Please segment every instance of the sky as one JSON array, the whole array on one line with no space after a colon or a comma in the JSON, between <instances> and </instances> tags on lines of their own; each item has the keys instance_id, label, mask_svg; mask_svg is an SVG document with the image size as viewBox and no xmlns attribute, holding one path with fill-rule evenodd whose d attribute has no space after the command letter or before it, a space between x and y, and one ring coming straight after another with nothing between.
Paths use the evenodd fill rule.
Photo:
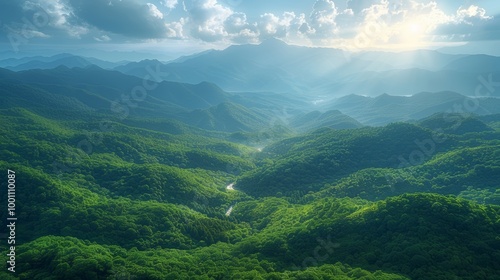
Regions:
<instances>
[{"instance_id":1,"label":"sky","mask_svg":"<svg viewBox=\"0 0 500 280\"><path fill-rule=\"evenodd\" d=\"M183 0L0 0L0 51L15 53L37 49L68 51L79 49L95 49L110 51L188 54L208 49L221 49L233 44L259 43L269 38L278 38L289 44L306 46L339 48L351 51L376 50L398 51L456 46L471 43L480 48L482 43L491 46L492 42L500 41L500 3L496 0L370 0Z\"/></svg>"}]
</instances>

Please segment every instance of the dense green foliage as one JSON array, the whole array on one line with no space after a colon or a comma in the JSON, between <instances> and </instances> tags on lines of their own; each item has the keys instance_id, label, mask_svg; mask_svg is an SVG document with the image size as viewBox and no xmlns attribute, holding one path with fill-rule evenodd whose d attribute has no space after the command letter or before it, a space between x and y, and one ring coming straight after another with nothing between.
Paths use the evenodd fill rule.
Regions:
<instances>
[{"instance_id":1,"label":"dense green foliage","mask_svg":"<svg viewBox=\"0 0 500 280\"><path fill-rule=\"evenodd\" d=\"M27 271L19 274L21 279L154 279L322 279L334 277L337 279L365 279L404 280L408 278L379 271L374 273L339 263L307 268L301 271L276 271L276 265L266 260L261 260L254 255L240 256L234 253L233 246L222 242L210 247L187 251L154 249L146 252L135 249L126 250L115 246L109 246L86 242L70 237L47 236L22 246L20 258L33 260L31 264L24 264L19 267L19 271Z\"/></svg>"},{"instance_id":2,"label":"dense green foliage","mask_svg":"<svg viewBox=\"0 0 500 280\"><path fill-rule=\"evenodd\" d=\"M240 105L228 102L226 102L209 108L205 110L196 110L186 114L180 115L179 118L185 122L194 126L209 130L232 132L245 131L254 131L266 128L269 124L269 116L255 112Z\"/></svg>"},{"instance_id":3,"label":"dense green foliage","mask_svg":"<svg viewBox=\"0 0 500 280\"><path fill-rule=\"evenodd\" d=\"M440 113L431 116L420 121L419 120L419 124L424 127L431 129L439 129L446 133L455 134L462 134L474 132L493 131L493 129L479 119L469 114L447 113Z\"/></svg>"},{"instance_id":4,"label":"dense green foliage","mask_svg":"<svg viewBox=\"0 0 500 280\"><path fill-rule=\"evenodd\" d=\"M471 148L463 148L440 154L421 165L399 169L387 168L370 168L361 170L339 180L334 184L328 185L321 191L310 196L321 197L332 195L339 197L347 196L352 197L359 197L371 200L377 200L396 195L415 192L430 192L463 196L481 203L500 204L500 191L497 186L500 179L500 145L482 146Z\"/></svg>"},{"instance_id":5,"label":"dense green foliage","mask_svg":"<svg viewBox=\"0 0 500 280\"><path fill-rule=\"evenodd\" d=\"M438 115L412 123L394 123L386 126L336 130L334 125L361 126L339 112L305 114L294 120L297 128L305 130L316 127L316 121L323 121L315 131L299 135L279 121L268 119L266 114L230 103L216 103L230 97L208 84L193 86L166 84L162 86L192 93L178 100L170 93L158 102L179 111L177 115L184 123L157 115L154 99L123 120L103 109L111 97L121 88L102 80L103 86L91 85L75 90L75 76L55 68L46 79L54 79L54 72L66 73L54 86L44 82L34 70L19 74L37 84L6 83L0 94L9 95L0 106L0 170L16 170L16 273L0 270L0 279L366 279L436 279L500 279L500 135L497 116L481 117L458 115L460 122L448 122ZM197 99L198 110L188 111L179 105ZM54 106L53 110L35 106L45 98ZM0 226L6 228L7 211L0 211ZM4 262L9 248L6 241L0 244ZM0 201L7 201L6 191L0 193ZM3 176L0 183L5 191L7 180ZM207 90L207 96L200 94L199 89ZM106 90L110 90L110 95L98 95ZM117 74L104 73L111 79ZM87 73L82 70L73 70L82 75Z\"/></svg>"},{"instance_id":6,"label":"dense green foliage","mask_svg":"<svg viewBox=\"0 0 500 280\"><path fill-rule=\"evenodd\" d=\"M263 152L269 154L262 167L251 171L238 180L238 187L250 194L261 196L298 191L315 191L331 180L339 179L361 169L373 167L390 167L395 168L405 166L409 161L408 157L419 148L415 141L423 141L429 139L437 139L444 136L411 124L399 123L380 128L364 128L349 130L340 130L322 129L307 135L284 140L268 147ZM435 152L443 151L456 143L455 139L447 135L448 140L435 146Z\"/></svg>"},{"instance_id":7,"label":"dense green foliage","mask_svg":"<svg viewBox=\"0 0 500 280\"><path fill-rule=\"evenodd\" d=\"M278 261L282 261L289 265L303 266L322 263L332 263L339 261L370 269L382 269L410 276L411 279L445 279L451 277L444 270L453 270L460 279L500 279L500 275L496 275L498 267L495 261L500 255L500 240L498 236L500 212L500 207L478 205L465 200L433 194L419 194L399 196L372 203L347 199L320 199L306 205L289 205L277 209L275 200L264 200L262 203L269 203L274 210L271 214L262 208L261 203L246 204L235 209L236 213L249 211L253 212L250 217L265 216L266 227L257 234L240 243L240 250L249 254L258 252ZM263 221L258 221L256 226L262 226Z\"/></svg>"}]
</instances>

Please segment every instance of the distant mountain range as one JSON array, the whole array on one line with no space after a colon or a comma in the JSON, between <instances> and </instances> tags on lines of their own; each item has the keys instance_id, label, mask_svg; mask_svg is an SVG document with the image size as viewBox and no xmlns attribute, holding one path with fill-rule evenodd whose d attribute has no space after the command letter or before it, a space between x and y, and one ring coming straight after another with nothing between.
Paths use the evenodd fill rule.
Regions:
<instances>
[{"instance_id":1,"label":"distant mountain range","mask_svg":"<svg viewBox=\"0 0 500 280\"><path fill-rule=\"evenodd\" d=\"M323 108L328 109L337 109L363 123L370 125L382 125L393 122L402 121L415 120L424 118L439 112L451 114L454 113L467 113L481 115L495 114L500 113L500 98L483 98L473 99L457 93L448 91L434 93L423 92L410 96L392 96L387 94L383 94L376 97L372 97L356 95L349 95L334 100L324 105Z\"/></svg>"},{"instance_id":2,"label":"distant mountain range","mask_svg":"<svg viewBox=\"0 0 500 280\"><path fill-rule=\"evenodd\" d=\"M5 59L0 62L6 69L0 69L1 107L29 107L36 111L40 104L45 104L46 113L55 114L59 110L66 112L107 112L114 110L129 114L134 118L149 117L174 120L198 129L227 132L258 132L278 124L299 132L313 131L323 126L338 129L355 128L365 125L377 126L399 121L419 120L437 113L464 113L487 115L500 113L500 99L495 97L469 98L465 95L472 95L480 82L478 75L498 77L500 58L481 55L451 55L430 51L420 51L401 53L370 52L357 54L349 54L339 50L290 46L278 40L270 40L258 45L233 46L221 51L210 51L182 58L167 64L157 60L146 60L119 65L98 60L65 54L49 57L36 57L20 59ZM96 65L114 68L105 69ZM32 67L37 69L21 70Z\"/></svg>"},{"instance_id":3,"label":"distant mountain range","mask_svg":"<svg viewBox=\"0 0 500 280\"><path fill-rule=\"evenodd\" d=\"M288 101L288 107L297 108L306 103L295 100L278 97L274 94L232 94L225 92L215 85L210 83L189 84L163 81L158 83L123 74L117 71L105 70L96 66L69 69L63 65L56 68L44 70L39 69L16 72L0 68L0 108L22 107L27 108L43 115L64 119L74 114L115 114L117 118L151 118L176 120L197 128L228 132L245 131L249 132L267 128L273 119L278 120L281 116L281 105L278 101ZM148 91L144 86L145 82L150 87Z\"/></svg>"},{"instance_id":4,"label":"distant mountain range","mask_svg":"<svg viewBox=\"0 0 500 280\"><path fill-rule=\"evenodd\" d=\"M60 66L65 66L69 68L78 67L85 67L91 65L95 65L105 69L112 69L128 62L125 61L121 62L111 62L89 57L76 56L71 54L64 53L62 54L56 55L49 57L40 56L20 58L12 58L0 60L0 67L15 71L20 71L34 69L51 69Z\"/></svg>"},{"instance_id":5,"label":"distant mountain range","mask_svg":"<svg viewBox=\"0 0 500 280\"><path fill-rule=\"evenodd\" d=\"M301 47L288 45L273 38L258 45L247 45L233 46L221 51L212 51L181 59L171 63L161 64L157 61L143 61L139 63L131 63L114 69L140 78L147 74L146 67L159 67L167 80L179 82L196 83L203 81L210 81L229 91L262 91L285 92L304 96L313 99L323 95L329 98L352 94L359 94L375 96L385 93L393 95L409 95L424 91L435 92L450 90L465 95L473 96L480 75L500 74L498 57L483 55L454 55L425 50L398 53L380 52L349 53L338 49Z\"/></svg>"},{"instance_id":6,"label":"distant mountain range","mask_svg":"<svg viewBox=\"0 0 500 280\"><path fill-rule=\"evenodd\" d=\"M4 69L0 70L0 79L2 98L0 102L2 108L19 107L27 107L40 113L55 114L60 110L57 117L62 119L67 114L87 112L114 114L118 116L144 117L169 118L173 115L197 109L205 109L229 100L230 95L213 84L201 83L196 85L167 82L154 83L150 81L151 88L147 91L143 86L143 80L137 77L125 75L116 71L110 71L94 66L70 69L64 66L47 70L31 70L15 72ZM41 104L47 104L47 106L38 106Z\"/></svg>"},{"instance_id":7,"label":"distant mountain range","mask_svg":"<svg viewBox=\"0 0 500 280\"><path fill-rule=\"evenodd\" d=\"M35 69L52 69L60 66L84 68L93 65L142 78L150 74L151 69L160 73L163 80L174 82L196 84L204 82L214 83L226 91L233 92L271 92L292 94L310 101L321 99L328 100L351 94L377 96L386 93L392 95L410 95L422 92L454 91L463 95L473 96L477 87L481 82L479 77L500 76L500 57L481 55L445 54L437 51L423 50L396 53L384 52L373 52L351 53L336 49L326 48L316 48L288 45L278 39L270 39L258 45L235 45L219 51L213 50L182 57L167 63L156 60L146 60L135 62L109 62L93 58L62 54L50 57L35 57L0 60L0 67L16 71Z\"/></svg>"}]
</instances>

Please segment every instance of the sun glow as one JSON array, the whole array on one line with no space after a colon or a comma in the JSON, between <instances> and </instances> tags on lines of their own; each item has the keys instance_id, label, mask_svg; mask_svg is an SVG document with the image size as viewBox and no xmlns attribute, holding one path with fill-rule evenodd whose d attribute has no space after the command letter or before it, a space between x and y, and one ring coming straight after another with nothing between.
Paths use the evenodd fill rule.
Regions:
<instances>
[{"instance_id":1,"label":"sun glow","mask_svg":"<svg viewBox=\"0 0 500 280\"><path fill-rule=\"evenodd\" d=\"M400 45L402 49L413 48L420 48L424 46L428 43L426 34L427 35L425 23L418 21L410 21L410 22L396 26L394 26L395 30L394 34L397 34L396 39L396 44Z\"/></svg>"},{"instance_id":2,"label":"sun glow","mask_svg":"<svg viewBox=\"0 0 500 280\"><path fill-rule=\"evenodd\" d=\"M422 35L423 28L422 27L419 23L411 23L410 25L409 23L408 31L411 33L418 35Z\"/></svg>"},{"instance_id":3,"label":"sun glow","mask_svg":"<svg viewBox=\"0 0 500 280\"><path fill-rule=\"evenodd\" d=\"M418 49L432 48L433 42L429 35L434 30L436 25L433 19L428 19L419 15L390 25L383 22L380 23L376 21L361 27L358 31L358 35L351 41L347 40L337 45L344 45L346 49L353 51L374 50L380 50L403 51Z\"/></svg>"}]
</instances>

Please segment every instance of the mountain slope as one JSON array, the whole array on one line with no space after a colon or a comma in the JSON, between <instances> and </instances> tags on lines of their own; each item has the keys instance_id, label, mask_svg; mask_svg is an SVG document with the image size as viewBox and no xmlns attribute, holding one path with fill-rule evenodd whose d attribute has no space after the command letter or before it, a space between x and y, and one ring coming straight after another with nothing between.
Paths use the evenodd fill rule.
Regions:
<instances>
[{"instance_id":1,"label":"mountain slope","mask_svg":"<svg viewBox=\"0 0 500 280\"><path fill-rule=\"evenodd\" d=\"M441 70L451 63L466 56L467 55L458 55L448 54L433 50L415 50L413 51L408 51L393 53L394 52L372 51L364 52L354 55L357 57L379 64L389 64L394 69L401 69L416 68L434 71Z\"/></svg>"},{"instance_id":2,"label":"mountain slope","mask_svg":"<svg viewBox=\"0 0 500 280\"><path fill-rule=\"evenodd\" d=\"M264 155L270 159L261 167L251 171L239 178L236 186L251 195L259 197L268 196L274 196L278 194L289 195L299 192L317 191L324 183L338 179L358 170L370 167L399 167L416 162L422 163L430 158L425 155L416 159L407 159L415 150L419 150L418 141L424 141L428 139L435 139L439 141L439 145L435 145L433 152L438 152L446 150L456 141L452 138L447 137L443 142L443 136L417 126L403 123L398 123L379 128L365 128L346 130L321 129L313 133L284 140L270 146L263 150Z\"/></svg>"},{"instance_id":3,"label":"mountain slope","mask_svg":"<svg viewBox=\"0 0 500 280\"><path fill-rule=\"evenodd\" d=\"M411 279L479 279L483 278L500 279L496 272L498 268L495 262L500 244L496 233L500 226L498 219L500 212L499 206L479 205L463 199L432 194L407 194L372 203L361 200L326 197L307 204L292 204L273 198L258 201L242 202L235 207L234 215L243 220L249 219L255 221L255 217L261 217L260 225L262 229L255 235L238 244L238 249L245 254L252 254L258 252L270 259L279 260L298 269L312 265L329 264L344 261L368 270L379 269L407 276Z\"/></svg>"},{"instance_id":4,"label":"mountain slope","mask_svg":"<svg viewBox=\"0 0 500 280\"><path fill-rule=\"evenodd\" d=\"M310 131L318 129L323 127L327 127L337 129L345 129L358 128L362 126L362 124L350 117L341 113L340 111L336 110L332 110L322 113L318 111L314 111L309 113L300 115L295 117L290 120L290 125L295 128L299 131Z\"/></svg>"},{"instance_id":5,"label":"mountain slope","mask_svg":"<svg viewBox=\"0 0 500 280\"><path fill-rule=\"evenodd\" d=\"M224 102L216 106L214 106L204 110L197 110L187 113L178 115L177 117L184 122L203 129L229 132L248 131L246 132L257 131L269 127L269 116L255 112L240 105L228 102Z\"/></svg>"},{"instance_id":6,"label":"mountain slope","mask_svg":"<svg viewBox=\"0 0 500 280\"><path fill-rule=\"evenodd\" d=\"M81 57L75 56L67 56L69 57L60 58L55 60L49 61L45 61L33 60L19 65L7 67L6 68L13 71L20 71L34 69L50 69L55 68L60 66L64 66L69 68L78 67L83 68L93 64L85 59Z\"/></svg>"},{"instance_id":7,"label":"mountain slope","mask_svg":"<svg viewBox=\"0 0 500 280\"><path fill-rule=\"evenodd\" d=\"M332 196L337 197L358 197L370 200L378 200L406 193L423 192L430 192L448 195L462 196L480 203L495 204L500 205L500 193L497 183L500 179L500 164L497 159L500 154L500 145L487 145L470 148L462 148L436 155L429 161L421 165L397 169L391 168L371 168L360 170L333 183L326 185L324 189L310 196L316 198Z\"/></svg>"},{"instance_id":8,"label":"mountain slope","mask_svg":"<svg viewBox=\"0 0 500 280\"><path fill-rule=\"evenodd\" d=\"M5 70L0 74L0 80L7 84L24 84L44 90L62 98L71 98L97 110L109 110L122 111L127 110L133 113L135 108L143 115L165 115L189 109L207 108L228 100L229 95L213 84L201 83L196 85L167 82L157 83L140 79L132 76L128 76L116 71L110 71L95 67L69 69L65 67L60 67L48 70L33 70L18 72L9 72ZM7 98L15 98L16 92L5 93Z\"/></svg>"},{"instance_id":9,"label":"mountain slope","mask_svg":"<svg viewBox=\"0 0 500 280\"><path fill-rule=\"evenodd\" d=\"M339 110L364 124L373 125L384 125L392 122L414 120L425 118L437 113L446 113L447 116L453 113L459 114L472 113L479 115L486 115L499 113L500 99L492 98L484 98L472 99L455 92L446 91L442 92L423 92L409 96L396 96L385 94L380 95L376 97L370 97L355 95L350 95L335 99L322 107L326 108Z\"/></svg>"},{"instance_id":10,"label":"mountain slope","mask_svg":"<svg viewBox=\"0 0 500 280\"><path fill-rule=\"evenodd\" d=\"M99 67L107 69L111 69L122 63L110 62L90 57L86 57L78 56L70 54L60 54L55 56L47 57L29 57L21 59L9 59L0 61L0 67L4 67L10 70L15 71L20 71L34 69L50 69L55 68L60 66L64 66L69 68L78 67L82 68L86 67L90 65L95 65Z\"/></svg>"},{"instance_id":11,"label":"mountain slope","mask_svg":"<svg viewBox=\"0 0 500 280\"><path fill-rule=\"evenodd\" d=\"M427 118L423 119L418 122L419 125L433 130L439 129L446 133L457 134L461 134L477 132L493 131L493 128L490 127L485 123L478 118L472 115L455 114L447 113L437 113Z\"/></svg>"},{"instance_id":12,"label":"mountain slope","mask_svg":"<svg viewBox=\"0 0 500 280\"><path fill-rule=\"evenodd\" d=\"M221 51L214 51L195 56L188 59L159 66L162 72L168 73L166 80L179 82L198 83L204 81L216 83L224 89L230 91L266 91L289 92L299 92L314 84L316 77L323 75L347 62L346 56L342 51L333 49L310 48L294 46L290 46L276 39L271 39L259 45L247 45L233 46ZM140 67L125 67L119 68L127 73L142 77L147 74L143 66L147 62L143 62ZM149 65L157 67L157 63L149 63Z\"/></svg>"},{"instance_id":13,"label":"mountain slope","mask_svg":"<svg viewBox=\"0 0 500 280\"><path fill-rule=\"evenodd\" d=\"M476 73L478 72L486 74L492 73L496 73L500 72L500 57L485 55L471 55L453 61L446 65L443 69L447 70L451 70L463 72L469 72Z\"/></svg>"},{"instance_id":14,"label":"mountain slope","mask_svg":"<svg viewBox=\"0 0 500 280\"><path fill-rule=\"evenodd\" d=\"M392 95L411 95L420 92L429 92L452 91L468 96L474 96L476 88L480 83L478 76L486 73L498 76L499 72L484 72L480 69L468 72L462 72L454 70L443 70L433 71L415 68L408 69L395 69L379 72L372 72L360 70L351 75L337 79L330 79L319 84L320 86L317 90L324 93L328 92L336 97L353 93L362 95L375 96L385 93Z\"/></svg>"}]
</instances>

